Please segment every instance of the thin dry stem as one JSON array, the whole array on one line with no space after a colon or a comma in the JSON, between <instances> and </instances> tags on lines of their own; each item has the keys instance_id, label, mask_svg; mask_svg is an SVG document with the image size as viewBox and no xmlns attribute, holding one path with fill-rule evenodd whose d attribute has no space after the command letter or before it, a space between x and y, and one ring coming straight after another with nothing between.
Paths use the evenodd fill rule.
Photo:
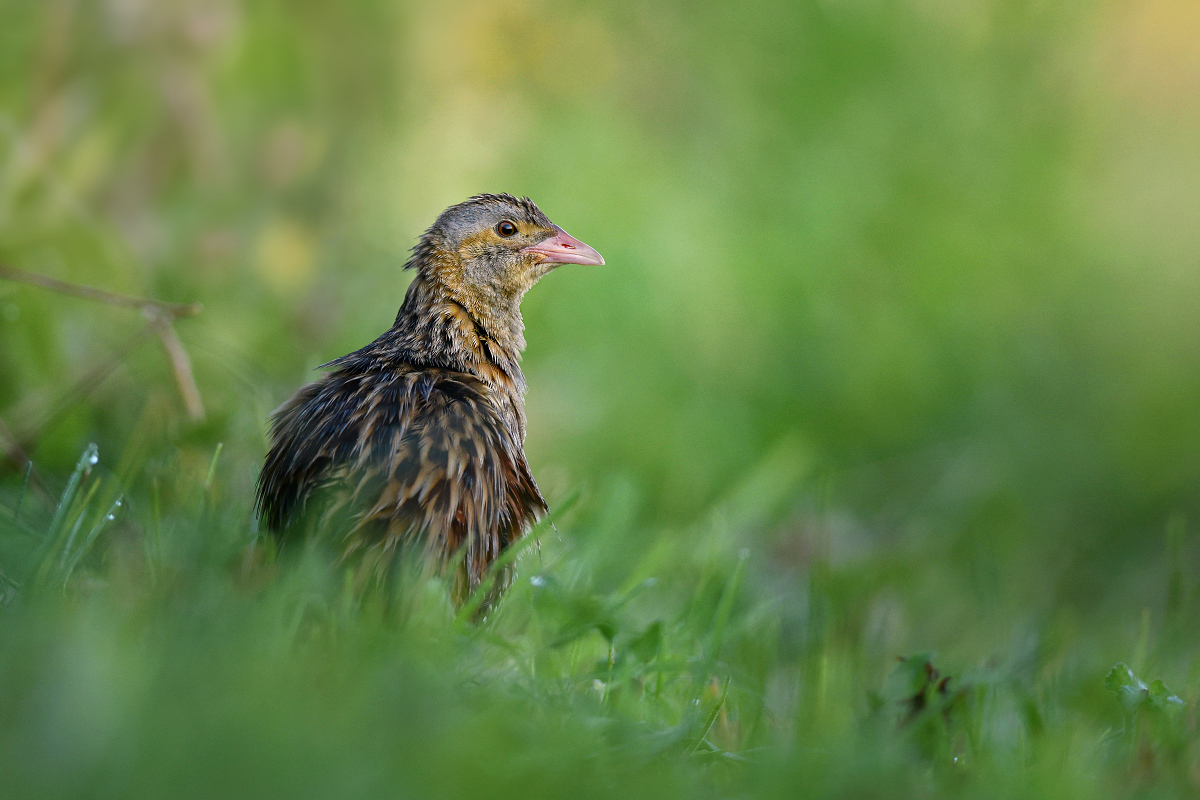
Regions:
<instances>
[{"instance_id":1,"label":"thin dry stem","mask_svg":"<svg viewBox=\"0 0 1200 800\"><path fill-rule=\"evenodd\" d=\"M195 382L190 359L182 343L170 322L152 323L153 327L161 342L171 364L176 383L190 418L195 422L204 421L206 414L204 406L198 387Z\"/></svg>"},{"instance_id":2,"label":"thin dry stem","mask_svg":"<svg viewBox=\"0 0 1200 800\"><path fill-rule=\"evenodd\" d=\"M23 271L0 263L0 277L34 286L65 295L82 298L113 306L140 309L148 325L125 343L114 356L89 371L47 412L43 409L32 424L26 424L20 434L14 435L5 427L0 430L0 443L13 461L25 464L24 449L38 439L43 431L68 408L90 395L111 372L152 332L159 338L171 366L174 378L190 419L201 422L205 417L205 409L193 372L190 359L172 324L176 319L196 315L203 309L199 303L186 304L165 302L121 294Z\"/></svg>"},{"instance_id":3,"label":"thin dry stem","mask_svg":"<svg viewBox=\"0 0 1200 800\"><path fill-rule=\"evenodd\" d=\"M203 309L199 303L183 304L165 302L125 295L27 272L0 264L0 277L7 279L32 285L62 294L83 298L116 306L140 309L153 320L165 315L173 319L196 315Z\"/></svg>"}]
</instances>

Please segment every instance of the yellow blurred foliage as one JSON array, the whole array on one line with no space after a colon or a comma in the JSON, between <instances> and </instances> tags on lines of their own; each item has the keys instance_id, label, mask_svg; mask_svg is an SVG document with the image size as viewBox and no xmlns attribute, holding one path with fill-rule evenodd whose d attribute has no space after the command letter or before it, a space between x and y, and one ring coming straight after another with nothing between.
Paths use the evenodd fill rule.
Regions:
<instances>
[{"instance_id":1,"label":"yellow blurred foliage","mask_svg":"<svg viewBox=\"0 0 1200 800\"><path fill-rule=\"evenodd\" d=\"M258 235L254 250L254 265L256 273L265 284L277 293L291 293L301 291L309 286L313 278L315 259L315 244L313 236L302 226L294 221L285 219L277 219L265 225Z\"/></svg>"},{"instance_id":2,"label":"yellow blurred foliage","mask_svg":"<svg viewBox=\"0 0 1200 800\"><path fill-rule=\"evenodd\" d=\"M1200 5L1192 0L1140 0L1132 3L1116 6L1111 13L1106 56L1111 68L1106 75L1118 89L1148 104L1163 107L1176 112L1194 109L1200 93Z\"/></svg>"}]
</instances>

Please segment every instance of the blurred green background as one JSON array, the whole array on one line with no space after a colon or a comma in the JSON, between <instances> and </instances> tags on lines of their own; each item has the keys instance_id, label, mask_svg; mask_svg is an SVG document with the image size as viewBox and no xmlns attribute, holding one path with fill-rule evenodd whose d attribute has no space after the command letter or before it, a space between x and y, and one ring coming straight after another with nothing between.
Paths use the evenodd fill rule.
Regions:
<instances>
[{"instance_id":1,"label":"blurred green background","mask_svg":"<svg viewBox=\"0 0 1200 800\"><path fill-rule=\"evenodd\" d=\"M501 794L540 774L545 792L618 783L695 797L713 776L674 756L632 768L609 748L597 765L589 719L671 731L728 678L725 713L776 715L774 723L729 730L719 750L787 752L771 770L725 777L739 792L812 779L813 794L906 785L937 794L960 784L929 782L921 762L848 733L899 654L937 649L952 672L1020 663L1025 688L1004 702L1061 705L1055 724L980 716L1017 754L1048 727L1064 760L1121 718L1101 679L1116 660L1160 676L1191 704L1200 692L1196 525L1200 506L1200 7L1190 0L833 0L679 3L122 0L0 0L0 264L156 300L203 303L203 313L176 323L207 412L190 420L170 364L154 338L125 351L145 322L137 313L0 280L0 503L8 509L9 641L0 713L22 745L0 744L40 796L180 785L189 769L222 763L230 774L285 775L328 722L330 763L381 763L357 739L415 736L435 752L414 759L413 795L458 790L417 768L457 770L448 737L492 731ZM254 642L291 640L269 609L295 602L289 569L231 567L256 536L250 508L269 412L322 363L367 343L389 325L404 294L406 250L443 207L485 190L530 195L554 221L605 254L607 267L558 269L526 297L529 458L552 506L580 496L534 562L565 595L548 618L536 616L535 588L521 582L485 636L446 646L437 624L339 622L350 656L330 645L280 678ZM38 532L16 531L26 453L36 465L44 537L55 535L54 504L88 442L96 442L108 480L88 503L121 490L129 510L96 538L64 598L27 600L17 563L33 564ZM163 698L183 692L188 715L218 694L279 747L274 759L214 752L157 773L138 760L153 749ZM484 696L461 706L453 680L440 691L453 711L408 708L413 725L374 721L374 695L350 674L367 668L386 630L408 669L442 675L480 658L495 670ZM657 618L688 674L679 695L653 712L591 693ZM143 698L90 711L143 737L101 760L127 772L54 784L56 758L89 760L107 721L60 736L38 696ZM553 659L580 619L594 623L553 677L531 677L488 648L504 638ZM327 675L338 722L298 715L282 685L309 680L308 668ZM1176 742L1174 787L1200 787L1194 713L1185 743ZM604 611L647 576L657 579L649 600L618 625ZM363 782L282 793L374 797L376 773L355 767ZM1098 788L1086 758L1037 790ZM549 706L545 731L505 737L512 719ZM177 656L212 666L146 678ZM990 790L1018 768L971 777ZM215 722L178 746L224 737ZM540 746L558 766L520 761ZM1121 786L1160 786L1156 771ZM728 625L734 646L708 638Z\"/></svg>"}]
</instances>

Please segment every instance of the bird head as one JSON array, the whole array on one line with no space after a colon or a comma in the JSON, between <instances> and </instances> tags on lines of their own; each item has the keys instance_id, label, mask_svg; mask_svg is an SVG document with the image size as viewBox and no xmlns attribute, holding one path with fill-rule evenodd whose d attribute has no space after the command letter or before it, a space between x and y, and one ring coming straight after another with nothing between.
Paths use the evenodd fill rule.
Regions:
<instances>
[{"instance_id":1,"label":"bird head","mask_svg":"<svg viewBox=\"0 0 1200 800\"><path fill-rule=\"evenodd\" d=\"M531 200L506 194L481 194L445 210L423 236L407 266L442 284L473 311L486 311L476 306L502 306L520 299L540 278L561 264L604 265L604 259L595 249L572 237L552 222Z\"/></svg>"}]
</instances>

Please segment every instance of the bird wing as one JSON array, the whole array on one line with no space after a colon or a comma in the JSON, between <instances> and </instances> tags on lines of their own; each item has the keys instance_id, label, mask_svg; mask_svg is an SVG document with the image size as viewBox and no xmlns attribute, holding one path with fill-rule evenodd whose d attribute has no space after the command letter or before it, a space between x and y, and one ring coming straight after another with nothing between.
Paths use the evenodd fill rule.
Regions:
<instances>
[{"instance_id":1,"label":"bird wing","mask_svg":"<svg viewBox=\"0 0 1200 800\"><path fill-rule=\"evenodd\" d=\"M320 528L340 530L346 557L358 552L386 557L404 544L418 540L443 562L465 546L466 569L472 588L480 583L487 567L510 542L520 537L547 508L532 476L518 440L488 396L486 386L471 376L446 370L416 370L385 374L337 373L300 391L273 415L272 445L259 485L259 505L269 526L279 529L320 494Z\"/></svg>"}]
</instances>

